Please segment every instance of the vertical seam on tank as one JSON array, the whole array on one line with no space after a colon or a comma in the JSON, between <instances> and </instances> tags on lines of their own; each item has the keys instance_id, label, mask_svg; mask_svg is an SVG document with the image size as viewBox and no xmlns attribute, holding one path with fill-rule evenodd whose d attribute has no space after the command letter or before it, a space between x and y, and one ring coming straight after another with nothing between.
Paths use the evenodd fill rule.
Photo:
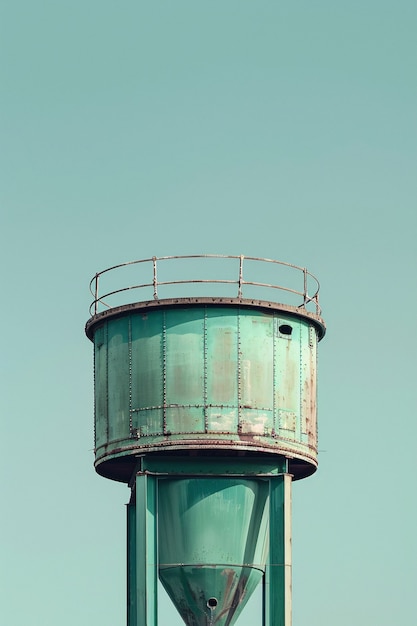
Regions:
<instances>
[{"instance_id":1,"label":"vertical seam on tank","mask_svg":"<svg viewBox=\"0 0 417 626\"><path fill-rule=\"evenodd\" d=\"M313 375L313 344L311 331L313 327L309 326L309 353L310 375L311 379ZM311 419L313 415L313 404L314 400L313 397L312 388L310 392L309 413L309 422L311 425ZM309 435L307 426L306 425L308 443L310 443L309 439ZM316 434L316 442L317 440L317 432Z\"/></svg>"},{"instance_id":2,"label":"vertical seam on tank","mask_svg":"<svg viewBox=\"0 0 417 626\"><path fill-rule=\"evenodd\" d=\"M205 433L209 432L208 431L208 417L207 394L207 306L204 307L203 334L203 395L204 427Z\"/></svg>"},{"instance_id":3,"label":"vertical seam on tank","mask_svg":"<svg viewBox=\"0 0 417 626\"><path fill-rule=\"evenodd\" d=\"M316 446L316 454L318 455L319 438L318 431L318 405L317 401L318 397L318 343L316 327L311 327L314 333L314 337L315 341L312 341L312 347L315 351L314 353L315 357L314 362L314 368L315 386L314 384L315 397L311 396L312 403L314 400L315 410L315 416Z\"/></svg>"},{"instance_id":4,"label":"vertical seam on tank","mask_svg":"<svg viewBox=\"0 0 417 626\"><path fill-rule=\"evenodd\" d=\"M94 341L93 364L93 384L94 388L93 407L93 418L94 426L93 430L94 444L94 453L96 450L97 444L96 439L96 435L97 435L96 431L97 409L96 394L97 396L96 383L96 352L97 350L95 340L95 335L94 337Z\"/></svg>"},{"instance_id":5,"label":"vertical seam on tank","mask_svg":"<svg viewBox=\"0 0 417 626\"><path fill-rule=\"evenodd\" d=\"M309 326L308 331L309 358L310 364L310 377L312 377L314 372L315 382L314 388L315 394L315 398L313 395L313 388L311 389L310 396L310 404L309 408L311 417L313 415L313 406L315 406L316 408L314 416L314 424L316 440L316 448L318 451L318 442L317 421L317 361L313 364L314 349L313 332L316 332L314 326ZM316 353L317 356L317 350ZM308 432L307 435L308 438Z\"/></svg>"},{"instance_id":6,"label":"vertical seam on tank","mask_svg":"<svg viewBox=\"0 0 417 626\"><path fill-rule=\"evenodd\" d=\"M310 433L315 437L316 445L317 448L317 429L315 435L311 428L312 424L313 412L313 406L314 400L312 391L311 389L310 397L310 401L308 419L308 425L307 431L308 445L310 446L312 443ZM313 327L309 326L309 353L310 373L310 377L314 376L313 375L313 344L311 336L311 331ZM315 423L314 425L316 430L317 418L315 414Z\"/></svg>"},{"instance_id":7,"label":"vertical seam on tank","mask_svg":"<svg viewBox=\"0 0 417 626\"><path fill-rule=\"evenodd\" d=\"M132 437L133 433L133 429L132 406L132 318L133 317L129 316L128 321L128 349L129 371L129 433Z\"/></svg>"},{"instance_id":8,"label":"vertical seam on tank","mask_svg":"<svg viewBox=\"0 0 417 626\"><path fill-rule=\"evenodd\" d=\"M109 356L108 333L108 322L105 325L105 334L106 356L106 442L110 441L109 440L109 383Z\"/></svg>"},{"instance_id":9,"label":"vertical seam on tank","mask_svg":"<svg viewBox=\"0 0 417 626\"><path fill-rule=\"evenodd\" d=\"M318 344L317 331L315 330L316 335L315 338L315 379L316 377L315 386L315 401L316 415L315 413L316 421L316 437L317 453L318 451L318 443L319 439L318 430L318 380L319 382L318 373Z\"/></svg>"},{"instance_id":10,"label":"vertical seam on tank","mask_svg":"<svg viewBox=\"0 0 417 626\"><path fill-rule=\"evenodd\" d=\"M238 403L238 433L242 432L241 431L241 332L240 323L241 311L239 306L237 318L237 381Z\"/></svg>"},{"instance_id":11,"label":"vertical seam on tank","mask_svg":"<svg viewBox=\"0 0 417 626\"><path fill-rule=\"evenodd\" d=\"M305 397L303 381L305 377L303 354L303 350L302 349L304 341L304 327L300 322L299 327L299 333L300 339L299 346L300 350L299 359L300 385L300 397L299 420L299 425L300 429L298 439L301 445L305 445L302 440L303 430L303 417L305 409L304 404L304 395Z\"/></svg>"},{"instance_id":12,"label":"vertical seam on tank","mask_svg":"<svg viewBox=\"0 0 417 626\"><path fill-rule=\"evenodd\" d=\"M163 433L166 434L166 408L167 404L166 383L167 377L166 366L167 352L167 348L166 341L167 343L166 328L166 312L164 309L163 313L162 322L163 326L162 331L162 343L161 350L162 348L163 374Z\"/></svg>"},{"instance_id":13,"label":"vertical seam on tank","mask_svg":"<svg viewBox=\"0 0 417 626\"><path fill-rule=\"evenodd\" d=\"M273 316L273 344L272 348L273 352L273 401L272 405L273 407L273 422L272 437L277 436L279 429L279 423L277 419L276 394L276 375L277 371L276 364L276 353L277 349L276 342L277 318L275 313ZM278 422L278 428L276 427Z\"/></svg>"},{"instance_id":14,"label":"vertical seam on tank","mask_svg":"<svg viewBox=\"0 0 417 626\"><path fill-rule=\"evenodd\" d=\"M302 363L303 349L302 351L303 343L303 326L299 320L297 320L299 337L299 413L297 421L296 439L302 444L302 426L303 404L303 372Z\"/></svg>"}]
</instances>

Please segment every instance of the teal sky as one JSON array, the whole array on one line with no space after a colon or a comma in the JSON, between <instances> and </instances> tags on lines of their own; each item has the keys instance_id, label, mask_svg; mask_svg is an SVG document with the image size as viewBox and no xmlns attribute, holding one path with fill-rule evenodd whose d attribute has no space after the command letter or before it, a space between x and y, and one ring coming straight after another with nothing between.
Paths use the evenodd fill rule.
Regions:
<instances>
[{"instance_id":1,"label":"teal sky","mask_svg":"<svg viewBox=\"0 0 417 626\"><path fill-rule=\"evenodd\" d=\"M2 0L0 8L0 230L2 317L1 384L1 621L9 626L113 626L125 624L125 507L129 489L96 476L93 469L92 349L83 332L90 301L87 283L95 272L123 261L157 255L204 253L241 254L273 258L308 267L321 280L321 303L329 331L319 351L320 472L293 487L293 626L389 626L414 622L417 573L415 458L417 434L416 370L417 150L417 6L414 0L291 1L217 0L135 0ZM260 626L258 597L244 611L237 626ZM180 626L181 620L165 599L160 610L160 626Z\"/></svg>"}]
</instances>

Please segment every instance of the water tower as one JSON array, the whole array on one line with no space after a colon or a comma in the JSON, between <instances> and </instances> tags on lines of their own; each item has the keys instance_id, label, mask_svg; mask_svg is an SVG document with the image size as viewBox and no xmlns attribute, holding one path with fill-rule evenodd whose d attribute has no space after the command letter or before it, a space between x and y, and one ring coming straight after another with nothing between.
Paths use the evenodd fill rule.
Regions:
<instances>
[{"instance_id":1,"label":"water tower","mask_svg":"<svg viewBox=\"0 0 417 626\"><path fill-rule=\"evenodd\" d=\"M95 275L90 284L94 299L85 332L94 345L95 403L95 469L101 476L129 484L131 496L127 509L127 626L158 626L158 576L187 626L233 626L258 583L263 585L263 626L291 626L291 482L311 475L317 468L316 376L317 342L326 334L318 300L318 282L305 268L267 259L240 256L198 255L145 259L112 267Z\"/></svg>"}]
</instances>

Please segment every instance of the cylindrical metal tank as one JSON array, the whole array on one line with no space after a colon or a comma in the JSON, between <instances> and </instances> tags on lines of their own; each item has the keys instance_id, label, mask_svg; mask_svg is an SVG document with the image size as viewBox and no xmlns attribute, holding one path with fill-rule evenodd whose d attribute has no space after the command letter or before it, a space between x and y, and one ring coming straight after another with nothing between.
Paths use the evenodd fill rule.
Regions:
<instances>
[{"instance_id":1,"label":"cylindrical metal tank","mask_svg":"<svg viewBox=\"0 0 417 626\"><path fill-rule=\"evenodd\" d=\"M128 482L134 472L138 453L185 454L199 453L250 456L279 455L288 457L291 471L296 479L311 474L317 468L316 368L317 343L326 330L319 314L308 311L304 302L298 307L262 300L240 298L203 297L147 300L119 306L93 315L85 329L95 348L95 467L105 477ZM245 282L240 274L239 291Z\"/></svg>"},{"instance_id":2,"label":"cylindrical metal tank","mask_svg":"<svg viewBox=\"0 0 417 626\"><path fill-rule=\"evenodd\" d=\"M318 301L318 282L306 269L264 258L208 256L154 258L116 266L96 275L92 281L92 315L85 329L94 346L95 398L95 470L109 478L130 483L131 497L127 510L128 626L158 626L158 576L187 626L233 626L256 586L263 581L263 626L291 626L291 481L314 473L317 466L316 373L317 343L326 333ZM234 280L230 275L192 279L166 273L163 279L158 271L167 262L191 261L197 267L202 260L235 261L237 271ZM298 288L283 282L270 282L271 271L285 268L302 280ZM120 271L133 270L134 283L120 283ZM102 282L116 271L118 278L103 293ZM138 280L135 272L150 264L151 275ZM173 299L169 287L178 293Z\"/></svg>"}]
</instances>

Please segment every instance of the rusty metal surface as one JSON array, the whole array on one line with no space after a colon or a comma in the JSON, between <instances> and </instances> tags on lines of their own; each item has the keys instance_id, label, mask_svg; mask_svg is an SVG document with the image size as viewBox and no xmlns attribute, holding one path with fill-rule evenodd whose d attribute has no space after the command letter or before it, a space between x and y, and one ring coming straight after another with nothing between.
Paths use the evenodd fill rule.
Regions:
<instances>
[{"instance_id":1,"label":"rusty metal surface","mask_svg":"<svg viewBox=\"0 0 417 626\"><path fill-rule=\"evenodd\" d=\"M192 626L232 626L265 572L268 549L269 511L268 507L269 481L217 478L182 479L178 480L165 479L159 481L158 513L159 517L159 576L166 590L186 623Z\"/></svg>"},{"instance_id":2,"label":"rusty metal surface","mask_svg":"<svg viewBox=\"0 0 417 626\"><path fill-rule=\"evenodd\" d=\"M320 341L326 333L326 328L325 323L322 317L303 308L267 300L252 299L225 297L207 297L201 296L197 297L172 298L153 300L149 300L113 307L100 312L92 316L86 323L85 330L87 337L92 341L96 327L100 327L103 321L107 319L119 317L135 311L142 311L145 309L153 309L169 307L178 307L176 308L192 307L201 305L227 307L228 305L259 309L267 311L280 311L291 316L301 317L311 321L315 327Z\"/></svg>"},{"instance_id":3,"label":"rusty metal surface","mask_svg":"<svg viewBox=\"0 0 417 626\"><path fill-rule=\"evenodd\" d=\"M91 283L94 299L85 332L94 344L95 406L95 467L102 476L128 483L133 492L128 508L128 625L157 624L157 575L188 626L233 626L256 585L263 579L263 621L269 625L291 625L291 481L314 473L317 466L317 414L316 391L317 345L326 332L318 300L318 281L304 268L266 259L238 256L198 255L183 257L155 257L117 266L96 274ZM237 262L236 274L217 274L178 279L178 274L161 274L161 266L200 260ZM275 278L270 268L287 269L301 277L301 288ZM119 281L99 291L101 279L133 269L133 282ZM138 280L135 270L151 265L150 277ZM251 263L261 268L262 280L251 272ZM184 293L190 286L198 292Z\"/></svg>"},{"instance_id":4,"label":"rusty metal surface","mask_svg":"<svg viewBox=\"0 0 417 626\"><path fill-rule=\"evenodd\" d=\"M155 307L125 311L123 315L102 317L92 328L95 350L95 437L96 469L102 474L118 480L128 480L136 462L137 454L148 452L207 450L229 453L281 455L293 460L292 468L297 478L313 473L317 465L315 380L316 368L317 327L309 317L290 315L282 311L236 306L197 306L189 307Z\"/></svg>"},{"instance_id":5,"label":"rusty metal surface","mask_svg":"<svg viewBox=\"0 0 417 626\"><path fill-rule=\"evenodd\" d=\"M134 299L139 302L151 299L143 294L152 291L153 300L167 299L159 293L174 285L177 296L183 297L181 291L185 286L195 288L199 285L203 285L205 290L214 285L219 289L226 289L225 296L241 299L249 297L249 291L254 289L268 294L267 300L284 304L294 305L298 308L308 310L320 316L321 312L319 304L319 283L316 277L305 268L277 260L239 255L184 255L176 256L155 257L128 262L113 266L95 274L90 283L90 290L94 299L90 307L90 312L93 317L105 309L128 304L131 292L135 292ZM197 267L197 277L185 278L187 271L195 272ZM215 264L219 259L222 263L220 273L216 272L217 268ZM226 270L226 263L235 263L230 272ZM208 263L209 274L205 274L204 265ZM165 272L165 277L160 278L161 267ZM103 280L107 281L105 288L100 285ZM115 282L110 280L116 275ZM182 275L178 279L178 271Z\"/></svg>"}]
</instances>

